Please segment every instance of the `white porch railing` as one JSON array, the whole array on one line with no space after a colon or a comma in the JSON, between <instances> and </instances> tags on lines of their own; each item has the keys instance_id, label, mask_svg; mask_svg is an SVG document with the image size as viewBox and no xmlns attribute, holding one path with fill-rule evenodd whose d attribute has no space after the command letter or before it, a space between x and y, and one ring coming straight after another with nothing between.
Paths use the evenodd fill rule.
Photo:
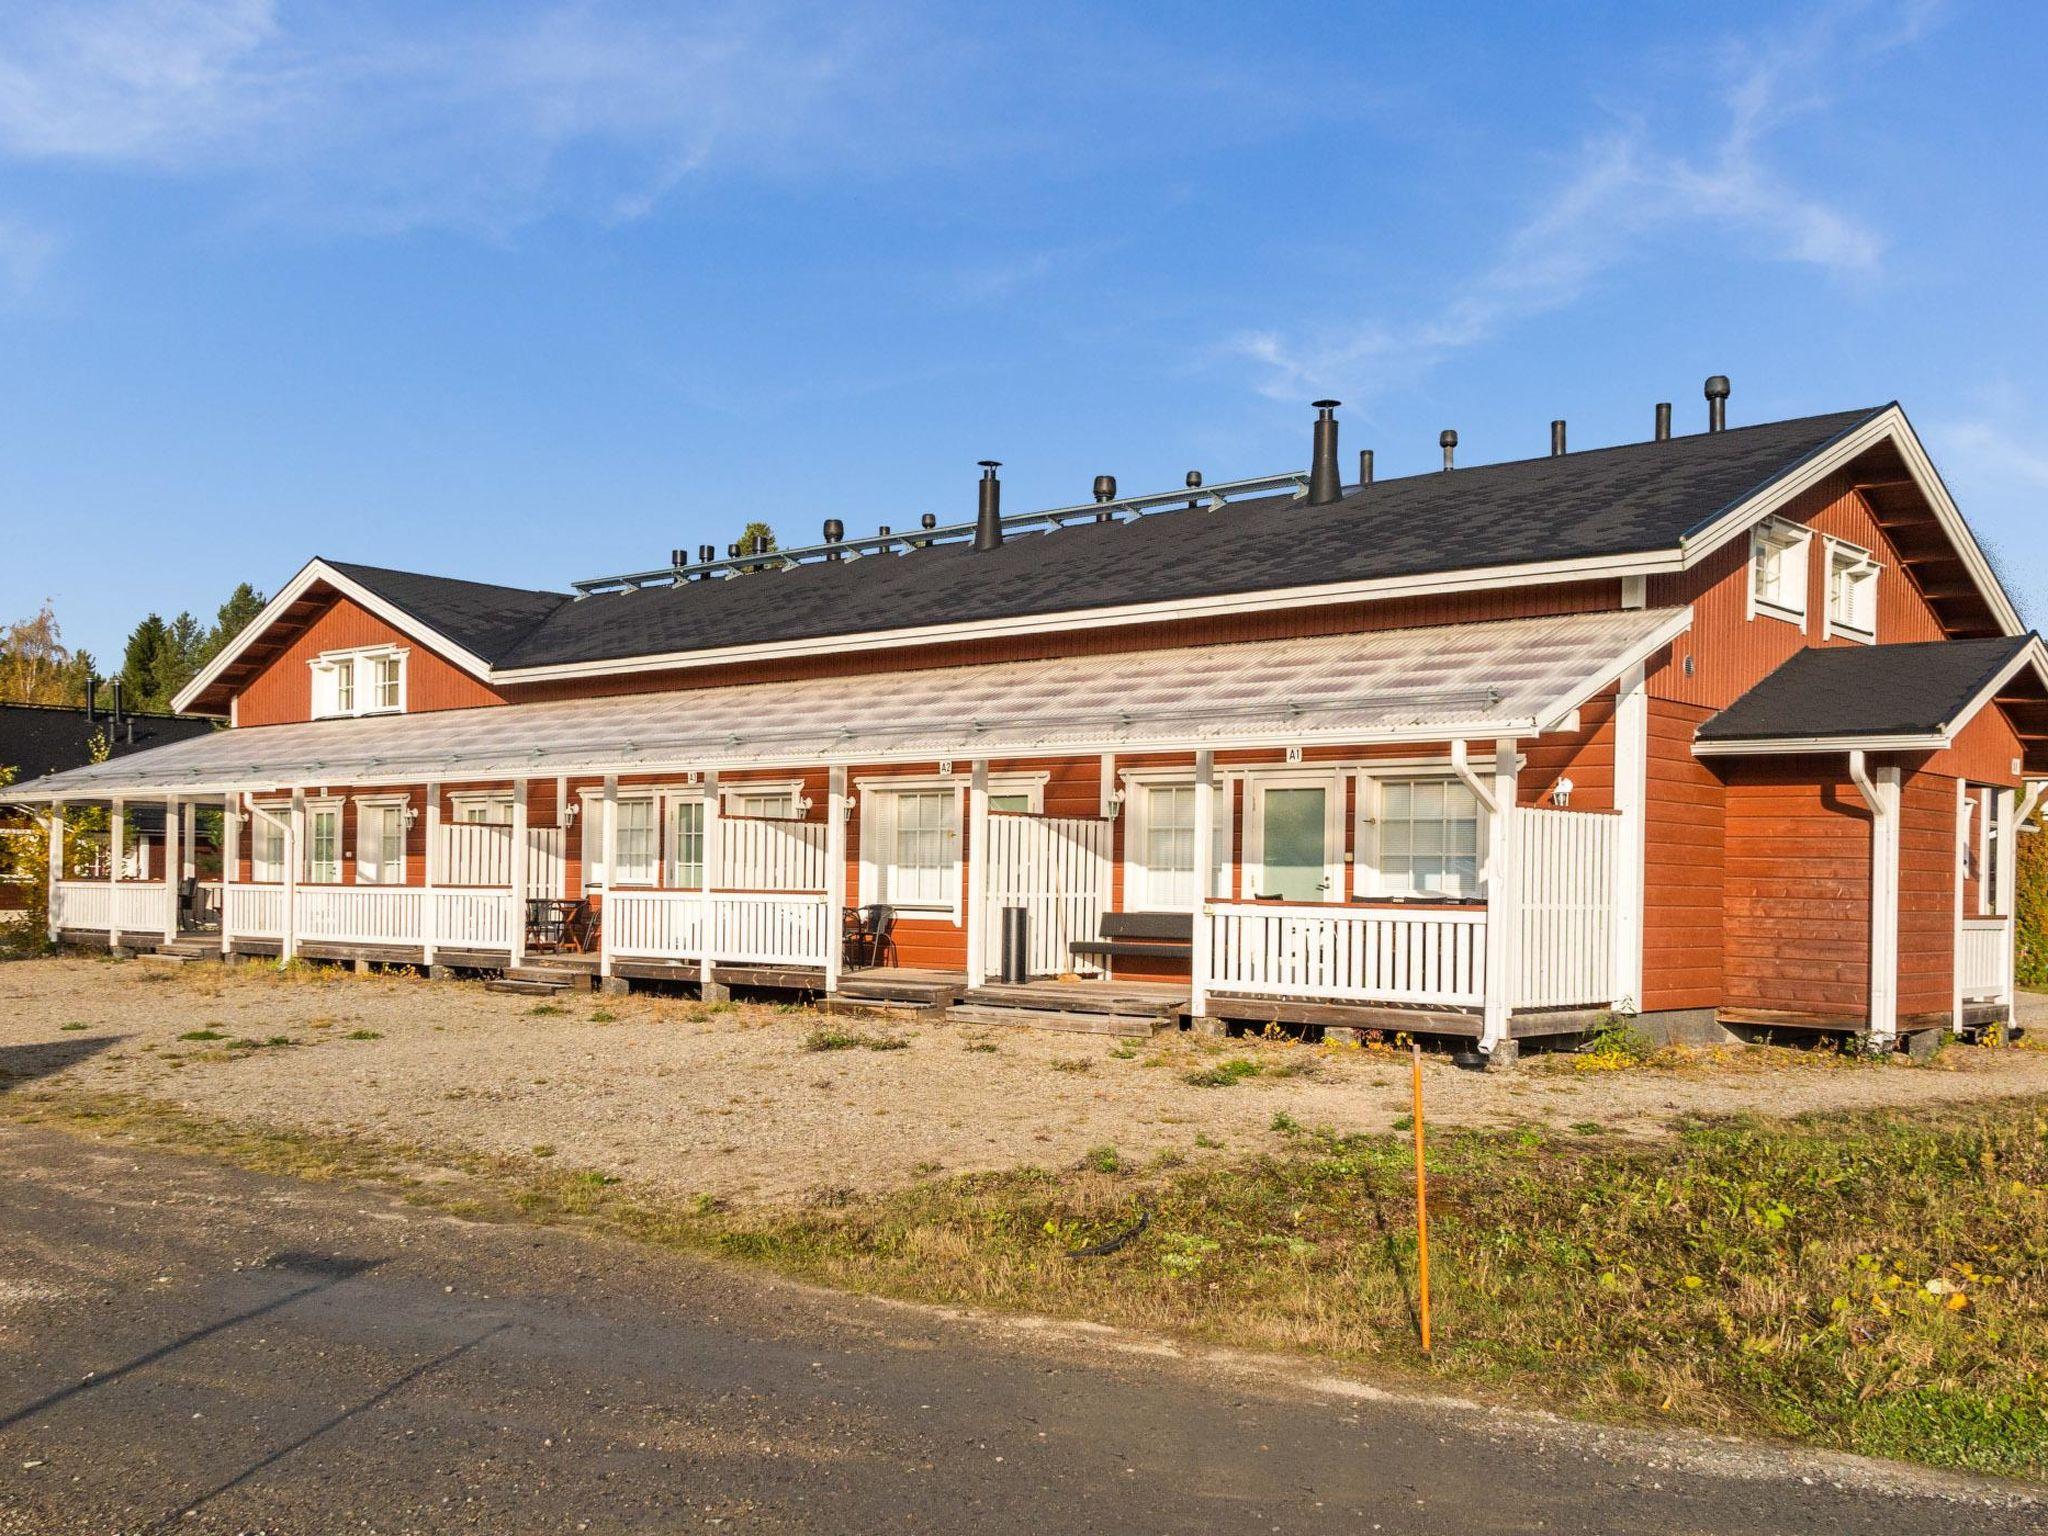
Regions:
<instances>
[{"instance_id":1,"label":"white porch railing","mask_svg":"<svg viewBox=\"0 0 2048 1536\"><path fill-rule=\"evenodd\" d=\"M285 892L281 885L245 884L229 884L225 890L223 920L224 929L231 937L271 940L281 940L284 930Z\"/></svg>"},{"instance_id":2,"label":"white porch railing","mask_svg":"<svg viewBox=\"0 0 2048 1536\"><path fill-rule=\"evenodd\" d=\"M1486 925L1484 909L1358 908L1220 903L1210 905L1211 992L1271 994L1282 997L1472 1007L1483 1005L1486 973Z\"/></svg>"},{"instance_id":3,"label":"white porch railing","mask_svg":"<svg viewBox=\"0 0 2048 1536\"><path fill-rule=\"evenodd\" d=\"M604 908L607 951L620 958L691 960L705 959L705 902L711 904L710 957L715 963L824 967L837 927L836 915L830 912L823 893L716 893L619 890L607 896Z\"/></svg>"},{"instance_id":4,"label":"white porch railing","mask_svg":"<svg viewBox=\"0 0 2048 1536\"><path fill-rule=\"evenodd\" d=\"M721 817L719 823L719 855L715 886L731 891L818 892L824 888L828 826L823 822L751 817Z\"/></svg>"},{"instance_id":5,"label":"white porch railing","mask_svg":"<svg viewBox=\"0 0 2048 1536\"><path fill-rule=\"evenodd\" d=\"M510 890L440 888L433 892L436 944L440 949L468 950L511 950L514 921L521 920L520 909Z\"/></svg>"},{"instance_id":6,"label":"white porch railing","mask_svg":"<svg viewBox=\"0 0 2048 1536\"><path fill-rule=\"evenodd\" d=\"M424 893L420 888L357 886L302 886L297 893L297 930L300 940L399 945L417 944L420 935Z\"/></svg>"},{"instance_id":7,"label":"white porch railing","mask_svg":"<svg viewBox=\"0 0 2048 1536\"><path fill-rule=\"evenodd\" d=\"M60 881L55 888L53 919L54 925L61 929L104 931L109 929L112 906L112 891L104 881Z\"/></svg>"},{"instance_id":8,"label":"white porch railing","mask_svg":"<svg viewBox=\"0 0 2048 1536\"><path fill-rule=\"evenodd\" d=\"M1960 950L1957 958L1961 994L1965 1001L1999 1001L2005 998L2013 948L2008 918L2000 917L1981 917L1963 919Z\"/></svg>"},{"instance_id":9,"label":"white porch railing","mask_svg":"<svg viewBox=\"0 0 2048 1536\"><path fill-rule=\"evenodd\" d=\"M124 933L144 934L153 933L161 937L165 929L171 898L163 884L153 882L145 884L118 884L114 886L113 911L116 923Z\"/></svg>"},{"instance_id":10,"label":"white porch railing","mask_svg":"<svg viewBox=\"0 0 2048 1536\"><path fill-rule=\"evenodd\" d=\"M1525 808L1516 811L1519 922L1514 1007L1555 1008L1603 1006L1614 1002L1614 870L1622 819L1611 814Z\"/></svg>"}]
</instances>

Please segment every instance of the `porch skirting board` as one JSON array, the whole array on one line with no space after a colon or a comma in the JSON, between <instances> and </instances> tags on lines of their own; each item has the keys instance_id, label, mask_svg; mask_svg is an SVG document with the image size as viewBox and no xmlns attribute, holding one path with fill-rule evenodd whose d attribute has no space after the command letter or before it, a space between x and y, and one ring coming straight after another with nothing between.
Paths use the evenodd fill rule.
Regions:
<instances>
[{"instance_id":1,"label":"porch skirting board","mask_svg":"<svg viewBox=\"0 0 2048 1536\"><path fill-rule=\"evenodd\" d=\"M1869 1034L1870 1028L1867 1016L1861 1013L1845 1014L1723 1007L1715 1012L1718 1022L1734 1028L1759 1032L1775 1029L1829 1033ZM1948 1011L1940 1011L1898 1017L1895 1031L1901 1035L1928 1030L1953 1028L1953 1017Z\"/></svg>"},{"instance_id":2,"label":"porch skirting board","mask_svg":"<svg viewBox=\"0 0 2048 1536\"><path fill-rule=\"evenodd\" d=\"M1627 1021L1654 1046L1745 1044L1744 1039L1722 1023L1713 1007L1644 1013Z\"/></svg>"}]
</instances>

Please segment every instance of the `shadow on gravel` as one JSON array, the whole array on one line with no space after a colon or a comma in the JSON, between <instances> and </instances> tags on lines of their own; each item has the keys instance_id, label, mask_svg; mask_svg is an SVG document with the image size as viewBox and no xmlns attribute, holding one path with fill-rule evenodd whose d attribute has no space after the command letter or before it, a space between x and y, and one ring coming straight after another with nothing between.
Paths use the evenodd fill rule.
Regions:
<instances>
[{"instance_id":1,"label":"shadow on gravel","mask_svg":"<svg viewBox=\"0 0 2048 1536\"><path fill-rule=\"evenodd\" d=\"M82 1062L122 1042L127 1036L109 1034L83 1037L79 1039L14 1045L0 1047L0 1093L4 1093Z\"/></svg>"}]
</instances>

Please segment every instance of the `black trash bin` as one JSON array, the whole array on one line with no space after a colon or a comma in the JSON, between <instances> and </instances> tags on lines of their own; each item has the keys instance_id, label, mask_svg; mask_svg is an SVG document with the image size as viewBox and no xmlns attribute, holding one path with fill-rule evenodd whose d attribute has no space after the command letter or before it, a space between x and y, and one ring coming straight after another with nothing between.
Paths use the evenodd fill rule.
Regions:
<instances>
[{"instance_id":1,"label":"black trash bin","mask_svg":"<svg viewBox=\"0 0 2048 1536\"><path fill-rule=\"evenodd\" d=\"M1025 906L1013 905L1004 908L1002 913L1000 971L1001 980L1007 984L1022 984L1029 980L1028 957L1028 914Z\"/></svg>"}]
</instances>

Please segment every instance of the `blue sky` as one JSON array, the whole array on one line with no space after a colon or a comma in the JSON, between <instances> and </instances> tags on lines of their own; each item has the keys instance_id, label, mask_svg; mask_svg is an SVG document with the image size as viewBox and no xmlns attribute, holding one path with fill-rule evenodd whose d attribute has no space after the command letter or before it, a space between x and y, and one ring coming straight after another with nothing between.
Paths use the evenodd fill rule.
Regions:
<instances>
[{"instance_id":1,"label":"blue sky","mask_svg":"<svg viewBox=\"0 0 2048 1536\"><path fill-rule=\"evenodd\" d=\"M11 6L0 20L0 620L54 599L67 639L108 661L143 610L210 612L240 578L272 592L313 553L538 587L663 562L672 546L726 541L752 516L806 539L828 515L856 530L972 515L977 458L1003 459L1008 508L1079 501L1099 471L1135 491L1304 465L1312 397L1342 397L1345 451L1374 446L1383 475L1431 468L1441 427L1456 426L1465 463L1541 453L1552 416L1569 418L1574 448L1648 436L1653 402L1673 399L1682 431L1702 424L1701 379L1729 372L1734 423L1901 399L2034 618L2048 612L2048 322L2039 168L2048 157L2048 33L2028 7L1990 4L1162 5L426 3L158 2Z\"/></svg>"}]
</instances>

